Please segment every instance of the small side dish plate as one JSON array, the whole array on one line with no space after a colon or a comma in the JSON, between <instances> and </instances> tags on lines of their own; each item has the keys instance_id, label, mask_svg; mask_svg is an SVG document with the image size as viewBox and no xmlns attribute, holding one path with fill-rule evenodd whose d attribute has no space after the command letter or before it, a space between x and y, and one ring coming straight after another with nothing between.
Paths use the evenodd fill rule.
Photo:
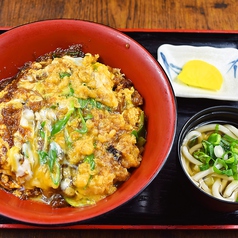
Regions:
<instances>
[{"instance_id":1,"label":"small side dish plate","mask_svg":"<svg viewBox=\"0 0 238 238\"><path fill-rule=\"evenodd\" d=\"M157 55L157 59L165 71L169 78L173 87L176 97L197 98L207 98L221 100L227 100L234 101L238 100L238 95L237 91L238 83L238 50L234 48L218 48L207 46L171 45L169 44L163 44L158 48ZM222 87L219 91L215 91L197 88L189 86L178 81L177 76L180 72L184 64L190 60L196 60L202 60L215 66L221 73L223 77L223 83Z\"/></svg>"}]
</instances>

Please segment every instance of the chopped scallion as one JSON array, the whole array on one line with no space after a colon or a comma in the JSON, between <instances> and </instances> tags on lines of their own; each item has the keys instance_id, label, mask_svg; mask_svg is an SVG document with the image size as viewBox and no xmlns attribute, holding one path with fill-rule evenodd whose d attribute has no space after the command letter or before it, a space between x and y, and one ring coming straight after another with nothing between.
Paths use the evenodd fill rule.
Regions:
<instances>
[{"instance_id":1,"label":"chopped scallion","mask_svg":"<svg viewBox=\"0 0 238 238\"><path fill-rule=\"evenodd\" d=\"M207 140L202 140L202 148L194 152L193 156L203 164L199 166L201 171L206 170L212 167L215 173L223 175L232 176L237 180L238 178L238 140L237 140L226 134L219 133L219 127L217 126L215 131L209 136ZM219 148L219 151L216 150Z\"/></svg>"}]
</instances>

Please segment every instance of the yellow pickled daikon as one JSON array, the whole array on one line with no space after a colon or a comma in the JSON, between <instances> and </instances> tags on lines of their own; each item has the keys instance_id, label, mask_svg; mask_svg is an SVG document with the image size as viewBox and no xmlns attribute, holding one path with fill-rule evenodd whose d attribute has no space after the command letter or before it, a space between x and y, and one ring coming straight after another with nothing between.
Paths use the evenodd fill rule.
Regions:
<instances>
[{"instance_id":1,"label":"yellow pickled daikon","mask_svg":"<svg viewBox=\"0 0 238 238\"><path fill-rule=\"evenodd\" d=\"M180 81L190 86L202 88L216 91L220 89L222 85L223 81L223 79L222 75L218 69L214 66L213 65L201 60L191 60L186 63L183 67L181 72L180 73L177 77Z\"/></svg>"}]
</instances>

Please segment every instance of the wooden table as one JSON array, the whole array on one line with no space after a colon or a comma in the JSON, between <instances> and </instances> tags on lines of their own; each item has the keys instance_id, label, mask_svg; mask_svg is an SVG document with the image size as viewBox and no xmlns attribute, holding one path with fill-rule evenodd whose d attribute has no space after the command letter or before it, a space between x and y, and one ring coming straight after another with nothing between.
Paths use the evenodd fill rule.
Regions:
<instances>
[{"instance_id":1,"label":"wooden table","mask_svg":"<svg viewBox=\"0 0 238 238\"><path fill-rule=\"evenodd\" d=\"M96 0L23 0L19 1L15 0L0 0L0 26L15 26L26 23L39 20L57 18L70 18L81 19L98 22L116 28L140 28L163 29L186 29L209 30L238 30L237 13L238 8L236 0L184 0L182 1L172 0Z\"/></svg>"},{"instance_id":2,"label":"wooden table","mask_svg":"<svg viewBox=\"0 0 238 238\"><path fill-rule=\"evenodd\" d=\"M58 18L67 18L82 19L101 23L116 28L165 29L172 29L179 30L183 29L196 30L238 30L238 13L237 15L238 6L236 0L182 0L184 1L173 0L78 0L0 0L0 26L12 27L39 20ZM0 237L6 237L10 238L17 237L56 237L60 238L67 237L125 237L123 238L132 237L184 237L182 238L191 237L236 237L238 233L236 230L186 230L147 230L143 231L137 230L79 230L65 230L61 231L55 230L8 230L0 229Z\"/></svg>"}]
</instances>

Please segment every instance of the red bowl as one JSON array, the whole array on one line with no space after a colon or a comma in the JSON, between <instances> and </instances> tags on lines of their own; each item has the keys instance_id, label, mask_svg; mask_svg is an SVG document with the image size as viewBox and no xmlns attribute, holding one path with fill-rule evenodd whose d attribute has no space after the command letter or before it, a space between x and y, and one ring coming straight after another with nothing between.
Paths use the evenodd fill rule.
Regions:
<instances>
[{"instance_id":1,"label":"red bowl","mask_svg":"<svg viewBox=\"0 0 238 238\"><path fill-rule=\"evenodd\" d=\"M174 93L168 78L159 64L143 47L131 38L116 30L106 26L86 21L60 19L62 20L50 20L37 22L17 27L8 31L0 36L0 46L1 50L0 63L0 79L8 78L16 74L18 70L25 62L35 60L35 58L46 53L54 50L59 47L66 48L70 45L78 43L83 45L83 52L98 53L102 62L113 67L121 68L126 77L132 80L135 87L145 99L144 109L148 119L147 136L147 142L143 156L143 160L140 166L134 171L129 180L122 184L114 194L102 200L95 205L82 208L64 208L54 209L47 205L27 200L21 200L10 194L0 189L0 213L5 216L21 221L38 224L65 224L84 220L98 216L111 210L123 204L141 192L156 176L163 166L170 152L175 136L177 118L176 103Z\"/></svg>"}]
</instances>

